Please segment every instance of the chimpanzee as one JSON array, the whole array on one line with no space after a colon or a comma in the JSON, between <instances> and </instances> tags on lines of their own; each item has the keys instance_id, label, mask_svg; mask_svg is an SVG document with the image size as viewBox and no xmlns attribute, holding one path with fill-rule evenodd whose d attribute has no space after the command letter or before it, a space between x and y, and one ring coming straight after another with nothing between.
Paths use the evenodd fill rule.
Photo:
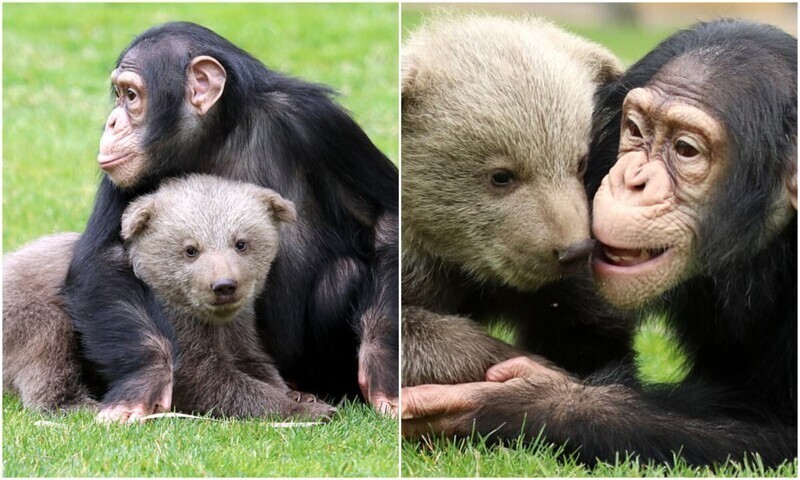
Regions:
<instances>
[{"instance_id":1,"label":"chimpanzee","mask_svg":"<svg viewBox=\"0 0 800 480\"><path fill-rule=\"evenodd\" d=\"M670 463L677 452L691 464L710 464L757 453L771 467L796 456L797 443L797 217L796 156L797 110L797 39L772 26L737 20L718 20L681 31L668 38L604 90L595 117L595 134L590 155L589 189L594 195L593 230L599 243L592 260L598 289L612 304L625 309L661 308L689 360L689 374L678 385L641 385L624 371L606 371L581 381L525 358L510 359L489 369L486 382L451 386L428 385L403 390L403 432L410 437L432 429L448 434L467 435L473 430L499 438L536 437L541 430L549 441L564 445L590 465L598 459L612 461L618 453L636 453L644 459Z\"/></svg>"},{"instance_id":2,"label":"chimpanzee","mask_svg":"<svg viewBox=\"0 0 800 480\"><path fill-rule=\"evenodd\" d=\"M397 288L398 171L345 112L331 100L332 90L274 72L230 42L202 26L180 22L156 26L137 37L122 53L110 78L116 101L101 139L98 160L104 174L87 227L76 248L63 291L69 313L80 336L87 380L103 399L104 413L132 419L164 407L171 370L159 352L176 349L174 336L155 297L115 252L120 243L120 214L133 199L155 189L162 179L194 172L215 174L272 188L297 205L298 225L286 229L268 283L257 304L258 329L265 348L275 359L284 378L295 388L326 396L355 395L359 392L378 409L394 410L397 393Z\"/></svg>"}]
</instances>

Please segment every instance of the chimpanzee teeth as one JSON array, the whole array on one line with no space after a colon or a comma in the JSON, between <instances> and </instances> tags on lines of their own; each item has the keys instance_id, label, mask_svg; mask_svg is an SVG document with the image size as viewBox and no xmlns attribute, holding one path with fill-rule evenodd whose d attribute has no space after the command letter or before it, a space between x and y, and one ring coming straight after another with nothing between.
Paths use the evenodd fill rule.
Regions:
<instances>
[{"instance_id":1,"label":"chimpanzee teeth","mask_svg":"<svg viewBox=\"0 0 800 480\"><path fill-rule=\"evenodd\" d=\"M648 261L661 255L667 251L669 247L634 249L627 249L603 246L603 253L610 263L621 266L634 266Z\"/></svg>"},{"instance_id":2,"label":"chimpanzee teeth","mask_svg":"<svg viewBox=\"0 0 800 480\"><path fill-rule=\"evenodd\" d=\"M651 259L653 255L646 249L639 250L638 254L622 253L614 253L609 249L605 249L605 256L614 264L622 266L634 266L645 262ZM627 251L631 253L635 251Z\"/></svg>"}]
</instances>

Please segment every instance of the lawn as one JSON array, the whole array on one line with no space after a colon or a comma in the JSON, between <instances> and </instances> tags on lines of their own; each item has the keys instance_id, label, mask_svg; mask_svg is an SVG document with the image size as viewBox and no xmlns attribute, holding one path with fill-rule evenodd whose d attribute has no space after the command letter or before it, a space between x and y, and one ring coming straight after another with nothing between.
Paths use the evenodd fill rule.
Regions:
<instances>
[{"instance_id":1,"label":"lawn","mask_svg":"<svg viewBox=\"0 0 800 480\"><path fill-rule=\"evenodd\" d=\"M95 159L104 121L112 105L109 90L109 74L120 51L139 33L152 25L173 20L187 20L203 24L247 50L271 68L315 82L329 84L341 93L337 100L348 109L384 153L398 161L397 4L164 4L7 4L3 6L3 252L8 252L35 238L53 232L83 230L100 176ZM95 424L89 412L53 417L23 410L17 398L3 396L3 463L5 476L371 476L396 476L398 471L397 421L380 417L363 405L345 405L332 424L306 428L274 429L261 420L220 422L189 420L160 420L145 425L108 428ZM36 423L47 419L55 424Z\"/></svg>"},{"instance_id":2,"label":"lawn","mask_svg":"<svg viewBox=\"0 0 800 480\"><path fill-rule=\"evenodd\" d=\"M4 477L91 477L95 476L110 477L253 477L396 476L398 465L397 440L397 421L379 416L364 404L349 404L342 407L338 418L328 425L305 427L281 428L272 427L264 420L213 421L188 419L161 419L143 424L106 426L95 422L93 414L84 412L53 416L22 409L19 399L6 395L4 401L3 450Z\"/></svg>"},{"instance_id":3,"label":"lawn","mask_svg":"<svg viewBox=\"0 0 800 480\"><path fill-rule=\"evenodd\" d=\"M733 476L756 477L768 476L797 477L797 460L775 469L766 469L757 462L730 462L714 471L707 468L693 468L679 461L671 469L661 465L644 465L637 461L623 458L611 464L600 464L591 470L571 459L556 460L556 449L551 445L525 445L521 443L502 447L490 446L480 442L453 442L439 440L425 443L402 441L401 452L403 477L554 477L558 476L575 477L593 476L602 477L672 476L684 477L705 476ZM663 323L656 317L643 322L636 339L637 363L640 377L644 382L663 383L676 382L686 374L682 353L677 349ZM573 25L557 22L561 27L609 47L628 67L676 29L640 28L631 26ZM402 34L404 38L425 19L426 7L413 6L402 11ZM496 335L511 342L510 331L500 328L492 331Z\"/></svg>"}]
</instances>

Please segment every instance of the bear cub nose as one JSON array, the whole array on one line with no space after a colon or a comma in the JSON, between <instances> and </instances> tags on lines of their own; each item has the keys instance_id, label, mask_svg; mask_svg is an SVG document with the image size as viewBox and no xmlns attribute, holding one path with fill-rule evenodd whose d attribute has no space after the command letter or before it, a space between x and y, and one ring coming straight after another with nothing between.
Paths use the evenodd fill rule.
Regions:
<instances>
[{"instance_id":1,"label":"bear cub nose","mask_svg":"<svg viewBox=\"0 0 800 480\"><path fill-rule=\"evenodd\" d=\"M574 271L587 263L588 258L594 249L595 243L595 239L586 239L568 246L559 250L554 250L553 252L558 262L565 271Z\"/></svg>"},{"instance_id":2,"label":"bear cub nose","mask_svg":"<svg viewBox=\"0 0 800 480\"><path fill-rule=\"evenodd\" d=\"M224 278L215 281L211 286L212 289L216 296L218 302L226 303L234 300L233 296L238 286L238 282L234 279L228 278Z\"/></svg>"}]
</instances>

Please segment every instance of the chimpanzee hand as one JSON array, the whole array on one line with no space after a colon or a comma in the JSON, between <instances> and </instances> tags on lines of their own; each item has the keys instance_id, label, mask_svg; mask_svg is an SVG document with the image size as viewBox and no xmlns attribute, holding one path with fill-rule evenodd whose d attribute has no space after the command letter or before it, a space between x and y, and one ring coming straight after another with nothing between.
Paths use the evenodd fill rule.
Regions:
<instances>
[{"instance_id":1,"label":"chimpanzee hand","mask_svg":"<svg viewBox=\"0 0 800 480\"><path fill-rule=\"evenodd\" d=\"M426 385L404 388L402 392L402 434L408 438L416 438L429 433L463 437L468 436L473 432L487 434L501 425L508 429L519 431L528 413L526 409L531 408L537 390L546 390L552 385L571 381L570 377L562 371L544 366L546 359L539 362L528 357L517 357L492 366L486 373L487 381L453 385Z\"/></svg>"}]
</instances>

